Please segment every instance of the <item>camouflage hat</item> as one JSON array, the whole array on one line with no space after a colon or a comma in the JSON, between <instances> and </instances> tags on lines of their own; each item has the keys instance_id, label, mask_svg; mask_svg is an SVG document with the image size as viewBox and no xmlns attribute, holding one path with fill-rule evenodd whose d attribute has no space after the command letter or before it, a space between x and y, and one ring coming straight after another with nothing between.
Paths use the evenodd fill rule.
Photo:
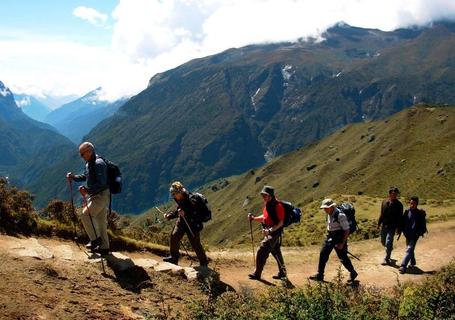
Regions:
<instances>
[{"instance_id":1,"label":"camouflage hat","mask_svg":"<svg viewBox=\"0 0 455 320\"><path fill-rule=\"evenodd\" d=\"M171 194L180 193L184 192L185 189L182 183L178 181L172 183L170 188L169 191Z\"/></svg>"}]
</instances>

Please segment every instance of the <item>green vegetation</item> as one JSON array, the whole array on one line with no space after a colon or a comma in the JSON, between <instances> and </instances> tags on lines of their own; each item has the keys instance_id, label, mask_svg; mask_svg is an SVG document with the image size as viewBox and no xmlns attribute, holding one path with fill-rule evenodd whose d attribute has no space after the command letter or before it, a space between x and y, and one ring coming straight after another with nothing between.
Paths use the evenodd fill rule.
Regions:
<instances>
[{"instance_id":1,"label":"green vegetation","mask_svg":"<svg viewBox=\"0 0 455 320\"><path fill-rule=\"evenodd\" d=\"M277 158L262 167L250 170L241 175L215 181L208 184L199 191L206 195L213 210L213 219L205 225L202 238L209 247L231 247L250 244L249 226L246 216L248 211L260 214L263 204L259 193L264 184L274 185L279 199L288 200L302 209L303 214L301 224L286 228L283 240L286 246L299 246L320 243L325 231L325 216L319 205L322 198L331 197L338 202L349 201L354 203L360 230L350 237L355 240L377 237L376 225L382 200L386 197L389 185L400 186L402 202L406 205L409 196L418 195L421 199L421 207L426 210L428 222L455 218L455 159L452 151L455 147L455 107L438 108L422 105L403 111L385 120L350 125L341 129L317 143ZM144 214L130 219L130 226L126 227L125 232L145 233L154 241L165 244L171 226L160 221L162 215L152 208ZM255 237L260 236L259 225L255 223ZM161 209L165 211L174 204L169 203Z\"/></svg>"},{"instance_id":2,"label":"green vegetation","mask_svg":"<svg viewBox=\"0 0 455 320\"><path fill-rule=\"evenodd\" d=\"M455 262L452 262L435 275L418 284L407 283L403 284L398 283L392 290L386 290L363 286L355 287L347 286L344 282L340 273L333 283L312 283L297 289L273 288L264 293L260 292L227 292L215 297L211 296L208 300L195 302L192 306L189 318L202 320L227 319L247 320L256 319L369 319L423 319L438 319L443 320L454 319L455 309Z\"/></svg>"},{"instance_id":3,"label":"green vegetation","mask_svg":"<svg viewBox=\"0 0 455 320\"><path fill-rule=\"evenodd\" d=\"M75 220L70 203L59 200L53 200L48 203L47 207L40 212L35 212L32 203L32 197L30 193L26 191L20 190L15 187L9 187L7 179L0 177L0 232L13 235L24 234L22 235L56 236L62 238L75 240L76 236L78 242L84 243L88 242L88 239L79 220ZM162 255L166 254L169 248L148 242L132 239L124 235L117 224L119 217L117 212L113 211L108 218L108 231L111 241L111 248L114 250L137 251L147 250ZM80 215L80 208L76 214Z\"/></svg>"}]
</instances>

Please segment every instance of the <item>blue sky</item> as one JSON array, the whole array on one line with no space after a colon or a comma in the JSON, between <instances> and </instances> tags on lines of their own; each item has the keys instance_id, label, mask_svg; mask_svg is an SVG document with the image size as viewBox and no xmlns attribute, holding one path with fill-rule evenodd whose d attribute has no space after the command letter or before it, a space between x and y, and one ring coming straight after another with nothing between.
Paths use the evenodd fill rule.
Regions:
<instances>
[{"instance_id":1,"label":"blue sky","mask_svg":"<svg viewBox=\"0 0 455 320\"><path fill-rule=\"evenodd\" d=\"M149 79L155 74L177 66L192 59L214 54L233 47L239 47L255 43L266 43L282 41L295 41L300 38L318 37L328 28L341 20L353 26L391 30L401 27L422 26L441 19L455 19L455 0L97 0L76 1L72 0L0 0L0 80L15 92L42 96L54 96L82 95L102 85L104 99L113 100L123 96L133 95L146 88Z\"/></svg>"},{"instance_id":2,"label":"blue sky","mask_svg":"<svg viewBox=\"0 0 455 320\"><path fill-rule=\"evenodd\" d=\"M0 3L0 39L10 39L16 37L49 37L73 39L76 41L88 44L106 45L110 45L112 34L112 30L108 28L98 28L73 15L73 11L76 7L83 6L95 8L99 11L110 14L114 9L119 1L109 0L96 1L50 0L2 0ZM109 22L112 22L112 17Z\"/></svg>"}]
</instances>

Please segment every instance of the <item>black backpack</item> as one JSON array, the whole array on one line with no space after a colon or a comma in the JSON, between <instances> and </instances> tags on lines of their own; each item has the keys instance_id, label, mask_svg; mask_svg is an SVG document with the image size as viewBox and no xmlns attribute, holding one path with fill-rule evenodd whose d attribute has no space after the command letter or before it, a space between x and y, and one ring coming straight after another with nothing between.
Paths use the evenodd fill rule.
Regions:
<instances>
[{"instance_id":1,"label":"black backpack","mask_svg":"<svg viewBox=\"0 0 455 320\"><path fill-rule=\"evenodd\" d=\"M198 217L201 222L207 222L212 219L212 214L208 202L207 198L203 195L199 193L192 193L190 196L190 201L194 204L196 208L196 212Z\"/></svg>"},{"instance_id":2,"label":"black backpack","mask_svg":"<svg viewBox=\"0 0 455 320\"><path fill-rule=\"evenodd\" d=\"M283 205L285 212L285 217L283 226L286 227L294 223L300 223L301 215L301 211L300 209L293 206L290 202L286 201L281 201L279 202Z\"/></svg>"},{"instance_id":3,"label":"black backpack","mask_svg":"<svg viewBox=\"0 0 455 320\"><path fill-rule=\"evenodd\" d=\"M358 228L357 227L357 222L355 216L355 209L353 205L351 203L345 202L338 206L337 208L345 214L347 218L349 225L349 232L350 234L355 232ZM334 221L338 222L338 210L336 214L334 217Z\"/></svg>"},{"instance_id":4,"label":"black backpack","mask_svg":"<svg viewBox=\"0 0 455 320\"><path fill-rule=\"evenodd\" d=\"M291 203L287 201L283 201L279 200L278 202L282 204L285 212L283 227L287 227L292 224L295 223L300 223L301 217L301 210L298 208L294 207ZM275 216L272 212L271 217L274 222L274 223L278 223L278 219L275 212Z\"/></svg>"},{"instance_id":5,"label":"black backpack","mask_svg":"<svg viewBox=\"0 0 455 320\"><path fill-rule=\"evenodd\" d=\"M99 157L106 163L107 167L107 181L109 188L111 194L117 194L121 192L122 188L122 175L120 170L118 166L109 160L102 157Z\"/></svg>"}]
</instances>

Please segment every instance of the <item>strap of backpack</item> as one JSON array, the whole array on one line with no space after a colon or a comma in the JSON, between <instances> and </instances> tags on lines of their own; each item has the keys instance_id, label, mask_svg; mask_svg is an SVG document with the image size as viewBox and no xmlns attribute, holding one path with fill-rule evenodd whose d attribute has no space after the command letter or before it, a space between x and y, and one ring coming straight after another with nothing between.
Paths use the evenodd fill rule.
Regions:
<instances>
[{"instance_id":1,"label":"strap of backpack","mask_svg":"<svg viewBox=\"0 0 455 320\"><path fill-rule=\"evenodd\" d=\"M109 216L111 216L111 208L112 194L110 190L109 191Z\"/></svg>"},{"instance_id":2,"label":"strap of backpack","mask_svg":"<svg viewBox=\"0 0 455 320\"><path fill-rule=\"evenodd\" d=\"M341 210L342 212L342 210L338 208L340 207L337 207L338 211L337 209L336 212L334 214L333 221L339 223L338 217Z\"/></svg>"}]
</instances>

